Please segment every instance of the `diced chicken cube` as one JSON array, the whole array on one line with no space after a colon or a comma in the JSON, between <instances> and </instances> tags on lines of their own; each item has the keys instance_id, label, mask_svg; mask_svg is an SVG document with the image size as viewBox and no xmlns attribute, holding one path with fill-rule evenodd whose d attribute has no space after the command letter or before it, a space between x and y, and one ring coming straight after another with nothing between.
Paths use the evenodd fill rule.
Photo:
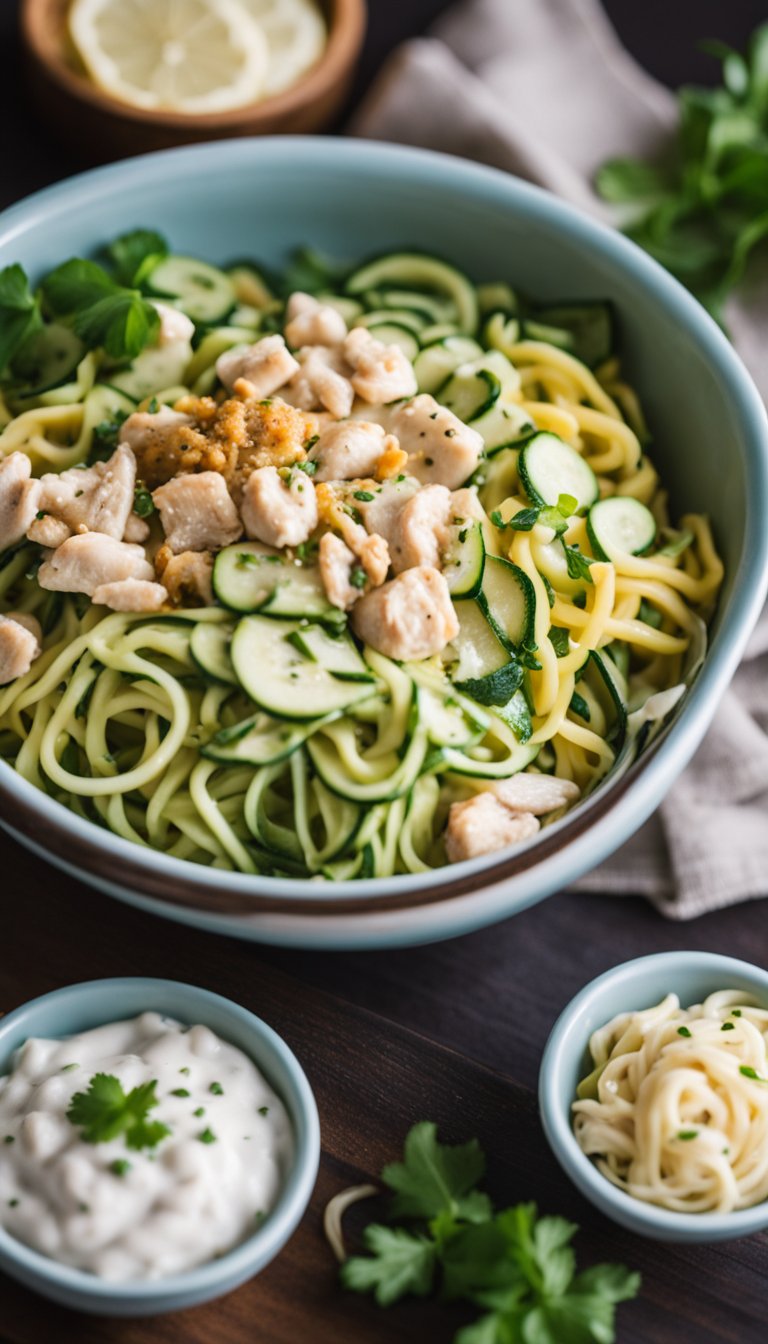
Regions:
<instances>
[{"instance_id":1,"label":"diced chicken cube","mask_svg":"<svg viewBox=\"0 0 768 1344\"><path fill-rule=\"evenodd\" d=\"M393 550L397 540L399 518L404 505L413 497L420 488L419 482L413 477L401 479L387 480L372 492L373 498L367 501L355 501L355 506L359 512L368 531L383 536Z\"/></svg>"},{"instance_id":2,"label":"diced chicken cube","mask_svg":"<svg viewBox=\"0 0 768 1344\"><path fill-rule=\"evenodd\" d=\"M68 524L48 513L37 514L27 532L27 539L48 549L55 549L65 541L72 533Z\"/></svg>"},{"instance_id":3,"label":"diced chicken cube","mask_svg":"<svg viewBox=\"0 0 768 1344\"><path fill-rule=\"evenodd\" d=\"M60 473L49 473L41 477L38 510L65 525L71 533L90 531L101 532L118 540L122 539L128 518L133 508L136 473L136 460L130 447L123 442L107 462L98 462L87 468L73 468ZM33 540L43 541L54 538L54 529L35 526L30 529ZM47 520L43 517L35 522L42 525ZM60 544L65 535L53 544Z\"/></svg>"},{"instance_id":4,"label":"diced chicken cube","mask_svg":"<svg viewBox=\"0 0 768 1344\"><path fill-rule=\"evenodd\" d=\"M508 778L484 784L485 788L510 810L517 812L529 812L536 816L540 816L572 804L580 795L580 789L574 782L554 776L532 773L520 773Z\"/></svg>"},{"instance_id":5,"label":"diced chicken cube","mask_svg":"<svg viewBox=\"0 0 768 1344\"><path fill-rule=\"evenodd\" d=\"M445 579L435 568L419 567L407 570L389 582L367 594L354 605L352 621L356 633L361 640L386 656L402 661L424 659L440 652L458 633L459 626Z\"/></svg>"},{"instance_id":6,"label":"diced chicken cube","mask_svg":"<svg viewBox=\"0 0 768 1344\"><path fill-rule=\"evenodd\" d=\"M152 497L159 512L167 543L173 552L217 550L237 540L242 534L243 528L237 509L228 492L224 479L218 472L205 471L199 473L175 477L154 491Z\"/></svg>"},{"instance_id":7,"label":"diced chicken cube","mask_svg":"<svg viewBox=\"0 0 768 1344\"><path fill-rule=\"evenodd\" d=\"M15 451L0 461L0 552L17 544L26 534L37 513L40 488L39 481L31 479L31 462L27 455L19 451Z\"/></svg>"},{"instance_id":8,"label":"diced chicken cube","mask_svg":"<svg viewBox=\"0 0 768 1344\"><path fill-rule=\"evenodd\" d=\"M421 565L440 569L442 555L448 540L448 527L453 514L451 493L442 485L430 485L422 488L405 503L398 516L393 543L390 547L393 567L396 573Z\"/></svg>"},{"instance_id":9,"label":"diced chicken cube","mask_svg":"<svg viewBox=\"0 0 768 1344\"><path fill-rule=\"evenodd\" d=\"M319 547L319 565L322 582L329 601L340 610L348 610L362 595L362 590L351 583L351 576L357 562L355 554L340 537L329 531L321 537Z\"/></svg>"},{"instance_id":10,"label":"diced chicken cube","mask_svg":"<svg viewBox=\"0 0 768 1344\"><path fill-rule=\"evenodd\" d=\"M211 606L214 601L212 585L213 557L210 553L187 551L173 556L167 547L162 547L155 559L158 573L171 601L179 606Z\"/></svg>"},{"instance_id":11,"label":"diced chicken cube","mask_svg":"<svg viewBox=\"0 0 768 1344\"><path fill-rule=\"evenodd\" d=\"M107 606L113 610L123 612L154 612L159 610L168 599L168 592L164 586L152 581L130 578L103 584L94 590L92 599L95 605Z\"/></svg>"},{"instance_id":12,"label":"diced chicken cube","mask_svg":"<svg viewBox=\"0 0 768 1344\"><path fill-rule=\"evenodd\" d=\"M291 471L287 479L283 479L278 469L273 466L265 466L254 471L247 480L243 489L241 511L247 535L277 548L296 546L306 541L319 522L315 488L309 476L299 469Z\"/></svg>"},{"instance_id":13,"label":"diced chicken cube","mask_svg":"<svg viewBox=\"0 0 768 1344\"><path fill-rule=\"evenodd\" d=\"M270 396L285 384L298 372L299 364L287 348L283 336L275 334L268 336L249 346L237 346L221 355L216 362L216 372L222 383L231 391L240 379L246 380L251 386L253 395L266 398Z\"/></svg>"},{"instance_id":14,"label":"diced chicken cube","mask_svg":"<svg viewBox=\"0 0 768 1344\"><path fill-rule=\"evenodd\" d=\"M513 813L488 792L483 792L466 801L451 804L445 840L448 859L452 863L477 857L519 844L535 835L539 828L539 821L529 812Z\"/></svg>"},{"instance_id":15,"label":"diced chicken cube","mask_svg":"<svg viewBox=\"0 0 768 1344\"><path fill-rule=\"evenodd\" d=\"M25 613L0 615L0 686L6 685L27 673L41 651L41 632L39 624L34 617L24 619ZM35 622L35 628L27 624L30 620Z\"/></svg>"},{"instance_id":16,"label":"diced chicken cube","mask_svg":"<svg viewBox=\"0 0 768 1344\"><path fill-rule=\"evenodd\" d=\"M367 329L358 327L350 332L343 344L344 355L353 370L350 381L354 390L364 401L375 404L384 404L401 398L414 396L417 391L417 384L412 365L400 348L395 345L386 345L374 338Z\"/></svg>"},{"instance_id":17,"label":"diced chicken cube","mask_svg":"<svg viewBox=\"0 0 768 1344\"><path fill-rule=\"evenodd\" d=\"M325 409L336 419L342 419L350 415L354 401L354 391L347 375L349 371L347 366L332 349L319 346L309 346L299 350L298 357L300 368L281 394L288 403L307 411Z\"/></svg>"},{"instance_id":18,"label":"diced chicken cube","mask_svg":"<svg viewBox=\"0 0 768 1344\"><path fill-rule=\"evenodd\" d=\"M343 496L336 485L321 483L317 488L318 511L321 521L338 531L347 546L359 560L372 584L378 585L384 582L390 566L389 550L386 540L377 533L369 533L353 514L358 503L356 498L354 508Z\"/></svg>"},{"instance_id":19,"label":"diced chicken cube","mask_svg":"<svg viewBox=\"0 0 768 1344\"><path fill-rule=\"evenodd\" d=\"M393 436L388 436L379 424L362 420L347 420L329 426L323 430L307 456L317 464L316 481L350 480L356 478L373 476L384 451L397 443Z\"/></svg>"},{"instance_id":20,"label":"diced chicken cube","mask_svg":"<svg viewBox=\"0 0 768 1344\"><path fill-rule=\"evenodd\" d=\"M144 544L147 540L150 534L150 528L148 522L136 514L132 512L127 519L125 530L123 536L123 541L139 544Z\"/></svg>"},{"instance_id":21,"label":"diced chicken cube","mask_svg":"<svg viewBox=\"0 0 768 1344\"><path fill-rule=\"evenodd\" d=\"M462 485L476 468L484 446L482 437L477 431L466 425L448 409L442 406L430 394L420 394L394 410L391 417L391 428L398 438L401 446L409 455L408 472L424 483L440 483L453 490Z\"/></svg>"},{"instance_id":22,"label":"diced chicken cube","mask_svg":"<svg viewBox=\"0 0 768 1344\"><path fill-rule=\"evenodd\" d=\"M141 546L125 543L98 532L86 532L69 538L46 558L38 571L38 583L47 590L82 593L92 596L97 587L127 579L154 580L154 571Z\"/></svg>"},{"instance_id":23,"label":"diced chicken cube","mask_svg":"<svg viewBox=\"0 0 768 1344\"><path fill-rule=\"evenodd\" d=\"M160 319L160 325L156 345L162 349L173 345L190 344L195 331L195 326L191 319L177 308L158 301L152 301Z\"/></svg>"},{"instance_id":24,"label":"diced chicken cube","mask_svg":"<svg viewBox=\"0 0 768 1344\"><path fill-rule=\"evenodd\" d=\"M143 450L159 433L164 433L170 429L194 425L193 417L164 405L155 412L145 411L134 412L125 420L120 429L120 441L127 444L136 452Z\"/></svg>"},{"instance_id":25,"label":"diced chicken cube","mask_svg":"<svg viewBox=\"0 0 768 1344\"><path fill-rule=\"evenodd\" d=\"M286 311L285 337L289 345L295 349L304 346L312 345L331 346L341 343L347 335L347 325L340 313L330 305L323 304L311 295L297 291L288 300Z\"/></svg>"}]
</instances>

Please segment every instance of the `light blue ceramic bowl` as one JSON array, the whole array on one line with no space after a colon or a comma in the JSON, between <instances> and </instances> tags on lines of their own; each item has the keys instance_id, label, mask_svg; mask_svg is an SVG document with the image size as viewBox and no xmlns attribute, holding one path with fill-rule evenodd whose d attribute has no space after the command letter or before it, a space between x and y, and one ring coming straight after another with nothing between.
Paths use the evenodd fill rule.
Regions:
<instances>
[{"instance_id":1,"label":"light blue ceramic bowl","mask_svg":"<svg viewBox=\"0 0 768 1344\"><path fill-rule=\"evenodd\" d=\"M676 510L710 513L727 571L706 664L665 735L617 785L609 778L592 796L529 845L430 873L342 884L233 874L186 863L131 844L75 816L0 763L0 822L43 856L115 896L207 929L288 945L345 948L403 945L450 937L503 918L569 884L620 845L650 814L698 746L735 669L765 596L768 558L768 422L756 392L728 341L697 303L663 270L627 240L551 196L502 173L441 155L366 142L282 138L208 144L130 160L66 181L10 209L0 219L0 265L19 260L35 278L67 256L90 254L106 240L138 224L161 229L176 249L220 261L249 255L279 267L296 245L309 243L343 262L404 245L445 255L478 280L503 278L544 299L611 298L618 309L627 374L639 391L655 435L655 457Z\"/></svg>"},{"instance_id":2,"label":"light blue ceramic bowl","mask_svg":"<svg viewBox=\"0 0 768 1344\"><path fill-rule=\"evenodd\" d=\"M256 1233L222 1257L186 1273L150 1282L111 1284L85 1272L65 1266L34 1251L0 1228L0 1269L46 1297L77 1310L107 1316L147 1316L186 1308L226 1294L258 1273L278 1254L299 1224L311 1197L318 1170L320 1150L319 1120L314 1097L301 1066L285 1042L260 1019L242 1007L210 991L174 981L141 977L101 980L72 985L37 998L0 1020L0 1074L8 1070L13 1052L31 1036L58 1038L152 1010L189 1024L202 1023L239 1048L255 1062L285 1104L294 1127L295 1159L277 1204Z\"/></svg>"},{"instance_id":3,"label":"light blue ceramic bowl","mask_svg":"<svg viewBox=\"0 0 768 1344\"><path fill-rule=\"evenodd\" d=\"M586 985L564 1009L551 1033L542 1058L539 1079L539 1101L543 1128L555 1156L580 1192L607 1216L633 1232L661 1241L701 1243L740 1238L768 1228L768 1202L728 1214L681 1214L634 1199L609 1182L579 1147L571 1125L571 1108L579 1081L592 1070L587 1044L592 1033L620 1012L650 1008L671 992L677 994L683 1007L701 1002L707 995L718 990L733 988L755 995L763 1007L768 1007L768 971L742 961L717 954L697 951L654 954L616 966Z\"/></svg>"}]
</instances>

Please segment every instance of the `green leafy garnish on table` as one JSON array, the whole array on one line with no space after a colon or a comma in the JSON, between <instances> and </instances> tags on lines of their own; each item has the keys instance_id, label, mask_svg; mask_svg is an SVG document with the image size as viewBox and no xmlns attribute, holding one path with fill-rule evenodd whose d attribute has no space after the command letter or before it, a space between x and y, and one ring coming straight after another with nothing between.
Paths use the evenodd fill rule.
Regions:
<instances>
[{"instance_id":1,"label":"green leafy garnish on table","mask_svg":"<svg viewBox=\"0 0 768 1344\"><path fill-rule=\"evenodd\" d=\"M722 61L723 84L715 89L684 87L679 91L679 124L674 162L661 166L626 158L609 161L597 172L596 187L606 201L639 206L639 212L624 231L691 290L722 323L724 301L742 279L749 258L768 233L768 23L755 30L745 56L721 43L705 43L705 48Z\"/></svg>"},{"instance_id":2,"label":"green leafy garnish on table","mask_svg":"<svg viewBox=\"0 0 768 1344\"><path fill-rule=\"evenodd\" d=\"M127 1148L137 1150L154 1147L162 1140L172 1132L163 1122L147 1120L148 1113L159 1103L155 1093L157 1081L153 1080L125 1092L118 1078L110 1074L99 1073L92 1077L86 1091L74 1094L66 1114L71 1123L82 1128L81 1139L92 1144L103 1143L124 1135Z\"/></svg>"},{"instance_id":3,"label":"green leafy garnish on table","mask_svg":"<svg viewBox=\"0 0 768 1344\"><path fill-rule=\"evenodd\" d=\"M439 1143L435 1124L425 1121L414 1126L406 1137L403 1161L383 1168L382 1181L393 1192L388 1215L399 1225L369 1224L362 1236L368 1255L350 1257L340 1268L343 1285L354 1292L371 1292L380 1306L388 1306L405 1296L425 1297L434 1292L444 1301L466 1300L483 1311L475 1322L458 1331L453 1344L613 1344L616 1305L637 1295L641 1277L620 1265L600 1264L579 1273L570 1243L578 1227L559 1217L538 1217L536 1205L528 1202L495 1212L488 1195L476 1188L485 1171L484 1153L476 1140L455 1147Z\"/></svg>"}]
</instances>

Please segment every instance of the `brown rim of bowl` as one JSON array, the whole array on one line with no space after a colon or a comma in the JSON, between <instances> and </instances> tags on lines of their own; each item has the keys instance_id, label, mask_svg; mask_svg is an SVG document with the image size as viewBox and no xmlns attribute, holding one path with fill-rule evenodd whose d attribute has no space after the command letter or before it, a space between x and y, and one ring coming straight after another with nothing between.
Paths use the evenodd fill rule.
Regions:
<instances>
[{"instance_id":1,"label":"brown rim of bowl","mask_svg":"<svg viewBox=\"0 0 768 1344\"><path fill-rule=\"evenodd\" d=\"M253 892L226 891L222 886L202 880L190 884L141 863L137 857L143 851L136 845L137 861L121 856L119 862L106 853L95 853L88 841L72 834L64 820L46 823L45 847L71 867L80 868L101 879L157 901L227 917L268 914L287 916L359 915L411 909L468 895L486 886L511 879L558 852L608 814L625 795L657 751L677 719L676 715L613 786L608 778L604 787L580 806L556 828L542 831L538 839L521 851L514 851L481 871L449 877L438 884L410 891L384 890L380 894L323 899L287 898L259 894L255 875ZM34 808L14 795L12 788L0 782L3 825L40 848L40 820ZM196 878L206 868L190 862L185 865ZM348 890L354 891L354 881L349 881ZM442 871L450 875L450 865Z\"/></svg>"},{"instance_id":2,"label":"brown rim of bowl","mask_svg":"<svg viewBox=\"0 0 768 1344\"><path fill-rule=\"evenodd\" d=\"M203 132L227 131L245 123L255 132L259 120L272 121L323 98L328 91L347 77L361 47L366 25L366 0L320 0L328 25L328 40L320 58L298 82L276 96L225 111L206 115L189 115L167 111L137 108L110 95L69 65L62 51L59 26L50 22L51 10L55 8L65 16L69 0L22 0L20 22L23 41L31 54L66 93L93 106L95 111L105 111L137 124L181 130L197 127Z\"/></svg>"}]
</instances>

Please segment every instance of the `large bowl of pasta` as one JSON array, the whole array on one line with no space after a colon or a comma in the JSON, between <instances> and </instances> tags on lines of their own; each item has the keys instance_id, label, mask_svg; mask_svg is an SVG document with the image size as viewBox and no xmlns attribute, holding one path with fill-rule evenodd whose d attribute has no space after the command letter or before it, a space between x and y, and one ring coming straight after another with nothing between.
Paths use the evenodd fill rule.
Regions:
<instances>
[{"instance_id":1,"label":"large bowl of pasta","mask_svg":"<svg viewBox=\"0 0 768 1344\"><path fill-rule=\"evenodd\" d=\"M768 424L758 395L725 336L683 288L625 239L515 178L443 156L377 144L285 138L190 147L103 168L50 188L4 213L0 234L0 823L30 849L108 893L167 916L250 939L331 948L401 945L453 936L505 917L571 883L622 843L657 806L706 733L764 600L768 559Z\"/></svg>"}]
</instances>

